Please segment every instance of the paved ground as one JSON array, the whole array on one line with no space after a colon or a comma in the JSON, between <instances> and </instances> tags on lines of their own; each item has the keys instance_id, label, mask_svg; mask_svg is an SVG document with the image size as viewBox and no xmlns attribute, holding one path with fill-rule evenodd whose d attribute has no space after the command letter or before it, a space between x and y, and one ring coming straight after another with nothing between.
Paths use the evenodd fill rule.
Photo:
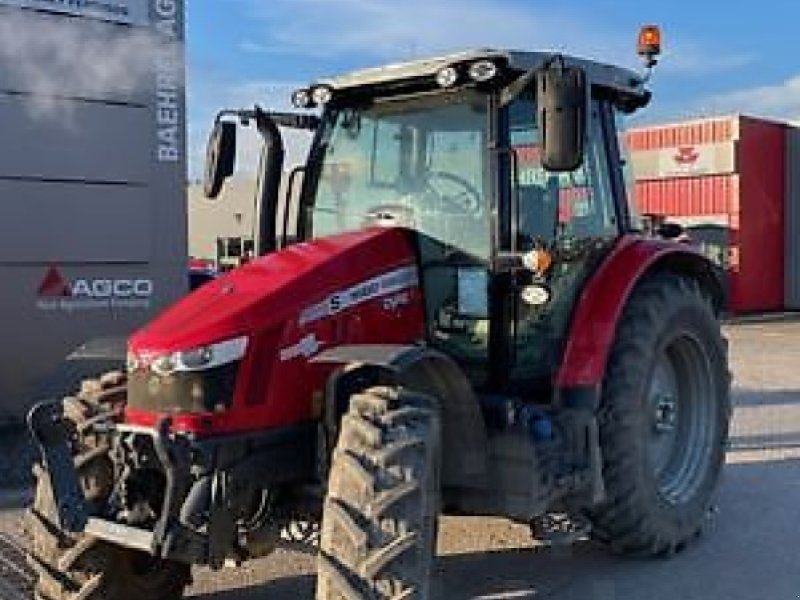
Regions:
<instances>
[{"instance_id":1,"label":"paved ground","mask_svg":"<svg viewBox=\"0 0 800 600\"><path fill-rule=\"evenodd\" d=\"M795 600L800 599L800 322L741 325L728 328L735 379L735 413L728 464L720 491L719 511L708 537L672 560L630 560L613 557L589 544L559 551L532 547L526 529L495 520L452 518L443 520L437 583L441 599L506 600L528 599L577 600ZM284 550L245 569L216 573L198 572L191 594L199 600L293 600L311 597L313 588L313 557ZM18 532L19 509L0 510L0 530ZM5 497L7 506L15 499Z\"/></svg>"}]
</instances>

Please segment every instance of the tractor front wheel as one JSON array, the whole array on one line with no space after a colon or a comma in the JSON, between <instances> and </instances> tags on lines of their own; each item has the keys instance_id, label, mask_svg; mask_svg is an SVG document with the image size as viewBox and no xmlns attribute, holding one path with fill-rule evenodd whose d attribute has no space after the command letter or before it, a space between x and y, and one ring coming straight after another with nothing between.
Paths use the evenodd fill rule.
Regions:
<instances>
[{"instance_id":1,"label":"tractor front wheel","mask_svg":"<svg viewBox=\"0 0 800 600\"><path fill-rule=\"evenodd\" d=\"M349 410L342 420L339 437L333 457L323 515L320 546L317 600L398 600L402 598L430 599L429 582L435 551L439 498L440 423L436 403L428 396L396 388L378 387L352 397Z\"/></svg>"},{"instance_id":2,"label":"tractor front wheel","mask_svg":"<svg viewBox=\"0 0 800 600\"><path fill-rule=\"evenodd\" d=\"M725 345L711 303L695 280L664 272L648 278L638 285L623 312L604 381L599 421L607 500L592 513L594 536L622 554L661 555L675 553L700 532L709 515L724 458L730 417L729 378Z\"/></svg>"}]
</instances>

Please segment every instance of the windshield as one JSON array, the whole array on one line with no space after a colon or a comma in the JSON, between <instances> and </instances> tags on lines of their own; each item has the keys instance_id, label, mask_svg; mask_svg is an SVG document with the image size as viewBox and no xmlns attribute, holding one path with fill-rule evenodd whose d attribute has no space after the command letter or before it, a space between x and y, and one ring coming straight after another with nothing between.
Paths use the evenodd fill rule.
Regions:
<instances>
[{"instance_id":1,"label":"windshield","mask_svg":"<svg viewBox=\"0 0 800 600\"><path fill-rule=\"evenodd\" d=\"M311 207L312 237L321 237L371 226L403 226L416 229L451 249L468 254L480 260L487 260L490 252L490 230L487 207L486 176L487 99L483 94L468 92L455 94L439 94L422 98L383 101L364 109L342 109L328 113L318 149L319 173Z\"/></svg>"}]
</instances>

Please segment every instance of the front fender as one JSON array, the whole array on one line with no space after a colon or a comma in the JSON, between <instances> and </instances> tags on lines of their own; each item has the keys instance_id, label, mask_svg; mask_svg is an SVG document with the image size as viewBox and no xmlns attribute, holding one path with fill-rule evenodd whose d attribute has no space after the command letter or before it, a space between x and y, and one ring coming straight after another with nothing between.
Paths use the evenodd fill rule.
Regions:
<instances>
[{"instance_id":1,"label":"front fender","mask_svg":"<svg viewBox=\"0 0 800 600\"><path fill-rule=\"evenodd\" d=\"M484 488L488 475L488 437L478 400L470 383L459 366L447 356L430 348L411 345L349 345L330 349L313 358L313 362L342 365L331 377L328 387L327 408L335 413L325 418L337 422L347 405L342 405L352 391L348 382L359 377L369 385L374 385L374 380L386 381L431 395L439 401L442 413L442 484L447 487ZM375 370L379 372L377 378L362 375Z\"/></svg>"}]
</instances>

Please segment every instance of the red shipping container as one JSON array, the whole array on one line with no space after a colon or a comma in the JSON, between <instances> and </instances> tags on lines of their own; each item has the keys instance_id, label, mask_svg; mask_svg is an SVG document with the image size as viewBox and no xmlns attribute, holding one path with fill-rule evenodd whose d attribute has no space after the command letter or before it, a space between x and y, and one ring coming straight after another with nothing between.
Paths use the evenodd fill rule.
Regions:
<instances>
[{"instance_id":1,"label":"red shipping container","mask_svg":"<svg viewBox=\"0 0 800 600\"><path fill-rule=\"evenodd\" d=\"M786 188L786 155L787 125L743 116L732 116L630 130L627 135L636 181L636 202L641 212L664 215L686 227L693 240L728 273L729 309L734 313L774 311L784 309L784 208Z\"/></svg>"}]
</instances>

